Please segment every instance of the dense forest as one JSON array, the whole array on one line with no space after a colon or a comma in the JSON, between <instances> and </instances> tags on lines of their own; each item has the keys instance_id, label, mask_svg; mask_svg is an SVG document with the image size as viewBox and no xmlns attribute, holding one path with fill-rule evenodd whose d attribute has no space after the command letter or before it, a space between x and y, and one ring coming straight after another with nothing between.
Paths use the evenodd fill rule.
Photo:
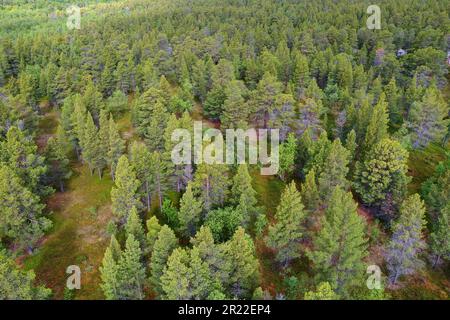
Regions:
<instances>
[{"instance_id":1,"label":"dense forest","mask_svg":"<svg viewBox=\"0 0 450 320\"><path fill-rule=\"evenodd\" d=\"M380 29L367 28L369 1L297 0L123 0L86 1L3 0L0 5L0 299L255 299L320 299L450 299L450 75L450 8L447 0L377 0L381 15ZM170 157L176 143L171 138L175 129L193 130L194 121L202 121L205 129L280 129L279 169L276 175L260 175L261 164L175 164ZM68 266L79 266L81 273L81 288L67 287ZM69 28L67 8L74 4L80 8L80 28Z\"/></svg>"}]
</instances>

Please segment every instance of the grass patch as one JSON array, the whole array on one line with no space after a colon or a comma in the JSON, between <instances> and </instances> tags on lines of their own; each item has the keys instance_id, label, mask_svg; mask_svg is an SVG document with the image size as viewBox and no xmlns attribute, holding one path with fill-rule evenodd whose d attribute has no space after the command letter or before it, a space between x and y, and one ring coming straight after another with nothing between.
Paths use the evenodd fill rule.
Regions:
<instances>
[{"instance_id":1,"label":"grass patch","mask_svg":"<svg viewBox=\"0 0 450 320\"><path fill-rule=\"evenodd\" d=\"M98 268L102 260L104 251L110 239L106 234L106 226L111 217L110 202L110 190L113 183L107 174L101 179L96 175L91 176L86 166L75 168L77 174L69 181L67 192L63 193L56 193L48 200L48 208L53 211L52 219L54 223L53 229L44 241L43 245L31 256L27 257L24 262L24 268L29 269L34 269L38 282L52 288L55 299L62 299L64 295L64 290L67 277L66 268L70 265L78 265L81 270L81 289L75 292L75 299L102 299L103 295L99 286L100 276Z\"/></svg>"},{"instance_id":2,"label":"grass patch","mask_svg":"<svg viewBox=\"0 0 450 320\"><path fill-rule=\"evenodd\" d=\"M437 164L445 159L445 149L439 145L433 144L429 144L426 148L413 150L410 152L408 164L409 170L409 175L412 176L412 180L409 186L409 191L412 193L418 192L422 183L427 179L432 176L435 170Z\"/></svg>"}]
</instances>

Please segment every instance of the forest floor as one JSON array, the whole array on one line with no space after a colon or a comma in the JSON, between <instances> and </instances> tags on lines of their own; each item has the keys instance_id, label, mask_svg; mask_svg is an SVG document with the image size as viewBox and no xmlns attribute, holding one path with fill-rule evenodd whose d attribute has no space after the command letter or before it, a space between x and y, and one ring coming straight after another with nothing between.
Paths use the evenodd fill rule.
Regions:
<instances>
[{"instance_id":1,"label":"forest floor","mask_svg":"<svg viewBox=\"0 0 450 320\"><path fill-rule=\"evenodd\" d=\"M66 280L69 276L66 272L67 267L71 265L78 265L81 270L81 289L76 291L76 299L101 299L103 295L98 285L100 281L99 267L105 250L109 242L109 237L106 233L106 226L111 217L110 196L110 190L113 182L107 174L101 179L96 175L91 176L87 167L76 165L74 169L74 174L68 183L66 192L57 192L49 198L47 205L48 210L52 212L51 217L54 224L52 230L44 240L43 245L37 249L36 253L26 259L24 264L27 269L34 269L38 282L42 282L53 290L54 298L59 299L63 298L64 289L66 285Z\"/></svg>"}]
</instances>

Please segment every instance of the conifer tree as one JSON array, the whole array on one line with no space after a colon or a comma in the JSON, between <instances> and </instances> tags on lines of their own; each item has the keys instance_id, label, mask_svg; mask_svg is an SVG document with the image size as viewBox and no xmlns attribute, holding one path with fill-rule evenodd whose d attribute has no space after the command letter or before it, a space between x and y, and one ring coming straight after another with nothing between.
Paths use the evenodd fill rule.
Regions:
<instances>
[{"instance_id":1,"label":"conifer tree","mask_svg":"<svg viewBox=\"0 0 450 320\"><path fill-rule=\"evenodd\" d=\"M282 267L287 267L290 261L300 256L299 241L304 237L304 229L303 224L305 217L304 207L301 201L301 197L295 185L295 182L291 182L282 193L280 203L277 208L275 216L276 221L274 225L270 226L268 235L266 242L268 246L277 250L276 260L284 266Z\"/></svg>"},{"instance_id":2,"label":"conifer tree","mask_svg":"<svg viewBox=\"0 0 450 320\"><path fill-rule=\"evenodd\" d=\"M333 140L333 142L321 169L318 179L318 184L319 192L323 201L327 202L333 191L334 187L339 186L343 189L347 189L349 184L346 178L348 171L349 153L347 149L343 147L339 139Z\"/></svg>"},{"instance_id":3,"label":"conifer tree","mask_svg":"<svg viewBox=\"0 0 450 320\"><path fill-rule=\"evenodd\" d=\"M151 170L151 154L145 144L134 141L131 146L129 156L131 165L133 169L136 174L137 178L141 183L140 188L140 192L145 199L146 206L148 211L150 211L151 205L151 182L153 178L153 174Z\"/></svg>"},{"instance_id":4,"label":"conifer tree","mask_svg":"<svg viewBox=\"0 0 450 320\"><path fill-rule=\"evenodd\" d=\"M295 168L295 162L297 154L297 140L294 134L290 133L286 141L280 145L279 156L280 161L279 168L279 175L284 182L293 172Z\"/></svg>"},{"instance_id":5,"label":"conifer tree","mask_svg":"<svg viewBox=\"0 0 450 320\"><path fill-rule=\"evenodd\" d=\"M100 285L107 300L115 300L119 298L118 267L118 261L122 253L119 245L114 235L111 238L110 243L105 252L100 269L102 283Z\"/></svg>"},{"instance_id":6,"label":"conifer tree","mask_svg":"<svg viewBox=\"0 0 450 320\"><path fill-rule=\"evenodd\" d=\"M173 176L171 180L175 180L176 188L177 192L181 192L181 190L185 188L188 182L192 180L192 164L174 164L171 159L172 155L171 154L176 144L177 143L172 141L172 135L175 130L180 129L185 129L192 133L193 131L193 125L192 120L188 112L184 112L179 120L175 114L172 114L169 118L166 128L164 132L164 148L165 150L162 156L165 160L167 164L168 169Z\"/></svg>"},{"instance_id":7,"label":"conifer tree","mask_svg":"<svg viewBox=\"0 0 450 320\"><path fill-rule=\"evenodd\" d=\"M109 140L109 125L107 111L103 108L100 112L99 123L98 136L97 140L98 140L98 148L99 157L98 164L102 169L106 166L108 162Z\"/></svg>"},{"instance_id":8,"label":"conifer tree","mask_svg":"<svg viewBox=\"0 0 450 320\"><path fill-rule=\"evenodd\" d=\"M145 243L146 239L141 219L136 208L137 207L133 207L129 213L125 227L125 232L127 236L132 235L133 235L136 240L139 241L140 245L142 249L145 247Z\"/></svg>"},{"instance_id":9,"label":"conifer tree","mask_svg":"<svg viewBox=\"0 0 450 320\"><path fill-rule=\"evenodd\" d=\"M161 282L164 293L163 297L166 299L197 299L195 300L206 299L212 289L211 287L213 280L211 277L209 267L207 263L201 259L198 248L195 247L189 250L178 248L174 250L168 259L167 266L161 278Z\"/></svg>"},{"instance_id":10,"label":"conifer tree","mask_svg":"<svg viewBox=\"0 0 450 320\"><path fill-rule=\"evenodd\" d=\"M108 126L108 149L106 157L107 157L107 163L110 167L110 171L112 179L115 180L115 173L117 166L118 161L120 157L124 152L125 148L125 141L121 137L117 126L111 114L110 116Z\"/></svg>"},{"instance_id":11,"label":"conifer tree","mask_svg":"<svg viewBox=\"0 0 450 320\"><path fill-rule=\"evenodd\" d=\"M220 117L222 127L226 129L235 128L242 128L246 126L248 119L248 110L244 96L246 95L246 88L243 82L239 80L234 80L230 82L225 90L225 95L226 97L224 101L222 113Z\"/></svg>"},{"instance_id":12,"label":"conifer tree","mask_svg":"<svg viewBox=\"0 0 450 320\"><path fill-rule=\"evenodd\" d=\"M226 260L225 264L228 272L228 277L224 286L231 295L232 296L238 298L250 298L255 288L259 286L259 281L260 277L259 270L259 263L255 253L255 248L252 239L245 232L243 228L239 227L234 234L231 240L224 244L224 256Z\"/></svg>"},{"instance_id":13,"label":"conifer tree","mask_svg":"<svg viewBox=\"0 0 450 320\"><path fill-rule=\"evenodd\" d=\"M167 125L168 118L169 116L165 107L161 101L157 101L154 106L152 115L149 124L145 129L143 136L146 143L151 151L162 151L164 146L163 133Z\"/></svg>"},{"instance_id":14,"label":"conifer tree","mask_svg":"<svg viewBox=\"0 0 450 320\"><path fill-rule=\"evenodd\" d=\"M297 93L302 94L303 89L307 87L310 78L309 71L309 67L308 60L305 55L304 55L300 53L296 54L295 59L292 78L297 90Z\"/></svg>"},{"instance_id":15,"label":"conifer tree","mask_svg":"<svg viewBox=\"0 0 450 320\"><path fill-rule=\"evenodd\" d=\"M146 224L147 228L146 241L147 239L147 246L148 252L152 252L155 242L161 229L161 225L160 225L157 217L156 216L152 216L151 218L147 220Z\"/></svg>"},{"instance_id":16,"label":"conifer tree","mask_svg":"<svg viewBox=\"0 0 450 320\"><path fill-rule=\"evenodd\" d=\"M48 174L50 178L54 185L58 187L61 192L64 192L64 181L70 178L72 174L69 164L70 162L65 151L65 145L59 139L51 136L47 142L46 151L46 158L50 165L49 173Z\"/></svg>"},{"instance_id":17,"label":"conifer tree","mask_svg":"<svg viewBox=\"0 0 450 320\"><path fill-rule=\"evenodd\" d=\"M227 176L227 167L219 164L208 165L210 164L202 163L197 168L197 170L194 175L193 186L196 195L198 195L203 204L204 209L208 211L212 208L219 205L223 205L227 199L228 193L229 180Z\"/></svg>"},{"instance_id":18,"label":"conifer tree","mask_svg":"<svg viewBox=\"0 0 450 320\"><path fill-rule=\"evenodd\" d=\"M253 115L254 120L264 128L267 128L270 113L275 107L278 95L281 94L282 88L282 84L278 82L275 76L269 73L265 73L263 77L258 84L256 89L253 93L253 97L251 103L251 108Z\"/></svg>"},{"instance_id":19,"label":"conifer tree","mask_svg":"<svg viewBox=\"0 0 450 320\"><path fill-rule=\"evenodd\" d=\"M306 209L312 212L319 208L319 204L320 198L317 183L316 184L315 170L311 169L307 174L305 178L305 182L302 184L301 193L301 197Z\"/></svg>"},{"instance_id":20,"label":"conifer tree","mask_svg":"<svg viewBox=\"0 0 450 320\"><path fill-rule=\"evenodd\" d=\"M437 220L434 224L434 230L430 236L430 246L431 250L435 257L433 264L433 266L438 266L441 258L448 259L450 255L450 201L446 206L441 209Z\"/></svg>"},{"instance_id":21,"label":"conifer tree","mask_svg":"<svg viewBox=\"0 0 450 320\"><path fill-rule=\"evenodd\" d=\"M422 231L426 223L424 218L425 212L425 207L423 202L420 198L418 194L413 194L402 203L400 210L400 217L394 224L392 229L393 231L392 237L388 245L386 258L387 266L389 273L389 282L395 285L401 275L408 275L414 272L423 266L423 261L421 261L418 255L421 250L425 248Z\"/></svg>"},{"instance_id":22,"label":"conifer tree","mask_svg":"<svg viewBox=\"0 0 450 320\"><path fill-rule=\"evenodd\" d=\"M115 186L113 186L111 192L112 210L115 215L123 222L125 222L129 213L133 207L139 207L139 203L137 197L136 192L140 182L136 179L135 174L125 155L122 155L119 160L116 173Z\"/></svg>"},{"instance_id":23,"label":"conifer tree","mask_svg":"<svg viewBox=\"0 0 450 320\"><path fill-rule=\"evenodd\" d=\"M83 149L84 145L84 140L85 132L84 134L86 123L86 117L87 111L85 106L82 102L80 97L79 99L75 99L75 106L74 111L72 115L72 125L75 136L77 140L77 145L76 149L77 151L77 155L80 155Z\"/></svg>"},{"instance_id":24,"label":"conifer tree","mask_svg":"<svg viewBox=\"0 0 450 320\"><path fill-rule=\"evenodd\" d=\"M189 237L194 236L196 232L201 219L202 211L202 205L201 201L197 200L194 196L192 189L192 185L193 184L189 183L180 201L180 208L178 214L178 220L180 224L180 229L185 236Z\"/></svg>"},{"instance_id":25,"label":"conifer tree","mask_svg":"<svg viewBox=\"0 0 450 320\"><path fill-rule=\"evenodd\" d=\"M163 203L163 195L169 185L169 178L171 173L170 168L167 161L164 160L160 152L154 151L151 155L150 162L152 177L150 187L153 191L157 193L159 204L160 209L162 209Z\"/></svg>"},{"instance_id":26,"label":"conifer tree","mask_svg":"<svg viewBox=\"0 0 450 320\"><path fill-rule=\"evenodd\" d=\"M50 298L51 290L42 286L34 286L35 275L33 271L25 271L17 267L17 266L13 259L8 256L6 250L0 250L0 300L42 300Z\"/></svg>"},{"instance_id":27,"label":"conifer tree","mask_svg":"<svg viewBox=\"0 0 450 320\"><path fill-rule=\"evenodd\" d=\"M50 190L42 184L42 182L44 175L47 171L44 158L38 153L38 149L33 140L26 136L24 132L17 127L11 126L7 132L6 139L0 141L0 162L10 167L21 181L23 185L27 187L32 193L42 196L48 195Z\"/></svg>"},{"instance_id":28,"label":"conifer tree","mask_svg":"<svg viewBox=\"0 0 450 320\"><path fill-rule=\"evenodd\" d=\"M314 138L318 136L323 130L323 122L321 118L325 112L325 109L322 104L321 100L316 100L308 97L301 101L298 106L298 119L296 120L297 126L297 133L302 134L309 129Z\"/></svg>"},{"instance_id":29,"label":"conifer tree","mask_svg":"<svg viewBox=\"0 0 450 320\"><path fill-rule=\"evenodd\" d=\"M357 146L358 148L356 141L356 133L354 129L352 129L347 136L345 142L345 148L349 151L350 155L350 164L353 162L356 156Z\"/></svg>"},{"instance_id":30,"label":"conifer tree","mask_svg":"<svg viewBox=\"0 0 450 320\"><path fill-rule=\"evenodd\" d=\"M131 233L127 238L124 249L119 259L117 266L118 292L119 299L124 300L141 300L144 298L143 287L145 280L145 269L142 263L142 253L138 239L137 241Z\"/></svg>"},{"instance_id":31,"label":"conifer tree","mask_svg":"<svg viewBox=\"0 0 450 320\"><path fill-rule=\"evenodd\" d=\"M367 241L364 236L364 230L365 226L363 220L357 213L357 205L354 201L350 192L343 191L340 187L336 187L330 199L329 204L322 222L322 228L313 240L314 248L306 253L311 260L318 279L329 282L339 295L348 296L348 289L354 285L358 284L364 274L364 266L362 261L367 255Z\"/></svg>"},{"instance_id":32,"label":"conifer tree","mask_svg":"<svg viewBox=\"0 0 450 320\"><path fill-rule=\"evenodd\" d=\"M51 221L42 216L42 211L44 207L40 202L38 196L34 194L24 186L20 178L16 175L12 169L5 165L0 163L0 199L1 197L0 208L0 238L3 242L7 237L20 248L27 248L30 253L36 241L42 236L47 229L51 227Z\"/></svg>"},{"instance_id":33,"label":"conifer tree","mask_svg":"<svg viewBox=\"0 0 450 320\"><path fill-rule=\"evenodd\" d=\"M443 138L447 131L450 121L448 118L448 107L444 100L440 91L433 85L427 88L423 97L420 101L413 102L410 108L407 120L407 125L414 148L425 147L431 142L435 141L439 141Z\"/></svg>"},{"instance_id":34,"label":"conifer tree","mask_svg":"<svg viewBox=\"0 0 450 320\"><path fill-rule=\"evenodd\" d=\"M323 282L318 285L316 290L314 291L309 291L305 293L304 301L305 300L338 300L339 296L334 292L329 282Z\"/></svg>"},{"instance_id":35,"label":"conifer tree","mask_svg":"<svg viewBox=\"0 0 450 320\"><path fill-rule=\"evenodd\" d=\"M402 121L402 111L400 103L400 94L394 76L385 87L384 90L386 96L387 106L388 104L389 117L391 124L399 125Z\"/></svg>"},{"instance_id":36,"label":"conifer tree","mask_svg":"<svg viewBox=\"0 0 450 320\"><path fill-rule=\"evenodd\" d=\"M378 143L383 139L387 137L388 119L387 104L385 100L385 94L383 93L377 103L374 107L371 115L368 124L365 136L364 147L364 152L368 152Z\"/></svg>"},{"instance_id":37,"label":"conifer tree","mask_svg":"<svg viewBox=\"0 0 450 320\"><path fill-rule=\"evenodd\" d=\"M83 147L83 158L88 164L90 170L91 176L96 168L100 177L101 177L102 166L102 156L100 153L100 143L98 135L98 131L91 116L89 111L86 118L86 124L84 132Z\"/></svg>"},{"instance_id":38,"label":"conifer tree","mask_svg":"<svg viewBox=\"0 0 450 320\"><path fill-rule=\"evenodd\" d=\"M161 283L161 276L163 275L166 264L169 257L172 253L174 249L178 246L178 241L174 233L168 226L164 225L159 232L156 240L154 244L151 258L150 263L150 268L151 274L150 281L153 286L153 290L159 294L163 294Z\"/></svg>"},{"instance_id":39,"label":"conifer tree","mask_svg":"<svg viewBox=\"0 0 450 320\"><path fill-rule=\"evenodd\" d=\"M252 179L248 171L248 167L245 163L238 166L238 170L236 174L233 179L233 182L231 190L231 203L237 206L236 209L239 213L241 217L241 226L247 227L250 221L254 219L260 211L260 208L257 207L257 203L256 194L257 194L252 185Z\"/></svg>"},{"instance_id":40,"label":"conifer tree","mask_svg":"<svg viewBox=\"0 0 450 320\"><path fill-rule=\"evenodd\" d=\"M353 181L355 190L366 204L373 205L380 204L386 199L387 195L391 195L398 204L404 194L406 185L409 180L407 176L407 162L408 154L406 150L402 148L399 142L385 138L377 144L376 144L370 152L366 156L364 161L356 164L355 172Z\"/></svg>"},{"instance_id":41,"label":"conifer tree","mask_svg":"<svg viewBox=\"0 0 450 320\"><path fill-rule=\"evenodd\" d=\"M133 123L137 129L137 131L141 137L145 136L150 125L153 116L156 103L160 102L165 108L168 102L169 101L165 101L163 94L160 90L154 87L150 87L149 89L142 93L142 95L135 99L135 103L133 107Z\"/></svg>"}]
</instances>

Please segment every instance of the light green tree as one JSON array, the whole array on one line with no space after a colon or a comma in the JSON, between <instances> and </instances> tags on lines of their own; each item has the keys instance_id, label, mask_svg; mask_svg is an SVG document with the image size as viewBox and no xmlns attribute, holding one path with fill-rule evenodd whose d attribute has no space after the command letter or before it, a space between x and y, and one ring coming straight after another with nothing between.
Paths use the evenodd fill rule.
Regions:
<instances>
[{"instance_id":1,"label":"light green tree","mask_svg":"<svg viewBox=\"0 0 450 320\"><path fill-rule=\"evenodd\" d=\"M348 297L350 288L360 282L364 274L364 267L363 260L367 255L367 242L364 231L365 225L362 219L357 213L357 205L354 201L350 192L343 191L340 187L336 187L330 199L329 204L322 222L322 228L313 240L313 248L307 254L313 264L313 269L316 273L317 278L322 281L326 281L330 283L332 287L339 295Z\"/></svg>"},{"instance_id":2,"label":"light green tree","mask_svg":"<svg viewBox=\"0 0 450 320\"><path fill-rule=\"evenodd\" d=\"M280 203L277 208L275 216L276 223L269 227L269 232L266 241L267 245L277 251L276 260L286 268L291 260L299 257L301 253L300 249L299 242L304 236L304 231L303 223L306 216L303 205L301 201L301 196L296 187L295 182L291 182L282 193Z\"/></svg>"}]
</instances>

